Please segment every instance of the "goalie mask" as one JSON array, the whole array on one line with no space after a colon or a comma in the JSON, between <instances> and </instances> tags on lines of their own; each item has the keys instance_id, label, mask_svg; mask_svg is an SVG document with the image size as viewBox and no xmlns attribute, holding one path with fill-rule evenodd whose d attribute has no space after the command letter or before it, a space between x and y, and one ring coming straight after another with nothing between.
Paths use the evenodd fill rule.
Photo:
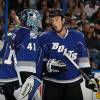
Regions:
<instances>
[{"instance_id":1,"label":"goalie mask","mask_svg":"<svg viewBox=\"0 0 100 100\"><path fill-rule=\"evenodd\" d=\"M22 23L22 25L28 28L32 31L34 32L32 33L39 33L39 32L42 28L42 18L40 14L37 10L33 9L25 9L21 12L20 17L20 19Z\"/></svg>"}]
</instances>

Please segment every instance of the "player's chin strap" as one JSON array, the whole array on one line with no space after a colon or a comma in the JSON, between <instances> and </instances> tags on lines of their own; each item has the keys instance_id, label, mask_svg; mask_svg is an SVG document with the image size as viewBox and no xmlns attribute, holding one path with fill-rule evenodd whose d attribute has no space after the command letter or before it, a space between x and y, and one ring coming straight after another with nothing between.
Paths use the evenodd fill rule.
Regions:
<instances>
[{"instance_id":1,"label":"player's chin strap","mask_svg":"<svg viewBox=\"0 0 100 100\"><path fill-rule=\"evenodd\" d=\"M70 61L80 72L84 78L85 79L89 82L88 84L92 85L90 84L97 85L93 87L95 88L92 90L100 92L100 90L99 81L93 79L89 79L91 78L81 69L80 69L79 65L77 65L75 61L69 56L68 55L67 53L62 54L64 55L66 59Z\"/></svg>"}]
</instances>

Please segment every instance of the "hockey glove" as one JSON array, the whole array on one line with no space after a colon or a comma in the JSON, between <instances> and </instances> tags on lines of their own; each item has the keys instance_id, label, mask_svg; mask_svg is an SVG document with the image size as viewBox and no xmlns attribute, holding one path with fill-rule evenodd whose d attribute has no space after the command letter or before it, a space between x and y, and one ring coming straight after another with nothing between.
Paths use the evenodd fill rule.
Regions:
<instances>
[{"instance_id":1,"label":"hockey glove","mask_svg":"<svg viewBox=\"0 0 100 100\"><path fill-rule=\"evenodd\" d=\"M91 78L90 80L86 80L85 83L86 87L94 91L95 92L96 92L100 89L99 86L99 80L96 78Z\"/></svg>"},{"instance_id":2,"label":"hockey glove","mask_svg":"<svg viewBox=\"0 0 100 100\"><path fill-rule=\"evenodd\" d=\"M95 92L97 92L99 89L99 81L96 77L95 79L94 76L91 71L91 67L87 67L85 68L81 68L81 70L88 76L86 77L85 78L83 74L83 76L85 80L85 86L90 89L94 91ZM87 77L88 77L88 78L87 79Z\"/></svg>"},{"instance_id":3,"label":"hockey glove","mask_svg":"<svg viewBox=\"0 0 100 100\"><path fill-rule=\"evenodd\" d=\"M47 70L49 73L56 72L54 73L59 72L66 72L67 71L67 67L65 63L64 64L61 60L51 59L47 62L47 67L46 65L47 68Z\"/></svg>"}]
</instances>

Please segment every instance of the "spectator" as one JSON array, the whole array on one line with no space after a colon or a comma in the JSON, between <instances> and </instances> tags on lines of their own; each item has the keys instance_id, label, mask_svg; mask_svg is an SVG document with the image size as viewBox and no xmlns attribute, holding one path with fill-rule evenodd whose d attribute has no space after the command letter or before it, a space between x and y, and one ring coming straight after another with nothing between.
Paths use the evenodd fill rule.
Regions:
<instances>
[{"instance_id":1,"label":"spectator","mask_svg":"<svg viewBox=\"0 0 100 100\"><path fill-rule=\"evenodd\" d=\"M34 9L32 8L37 8L37 3L38 5L39 0L29 0L28 4L29 2L29 8Z\"/></svg>"},{"instance_id":2,"label":"spectator","mask_svg":"<svg viewBox=\"0 0 100 100\"><path fill-rule=\"evenodd\" d=\"M3 16L4 12L4 4L3 0L0 0L0 18Z\"/></svg>"},{"instance_id":3,"label":"spectator","mask_svg":"<svg viewBox=\"0 0 100 100\"><path fill-rule=\"evenodd\" d=\"M98 36L97 37L99 40L100 42L100 8L99 8L96 13L95 15L94 13L95 17L94 18L95 30Z\"/></svg>"},{"instance_id":4,"label":"spectator","mask_svg":"<svg viewBox=\"0 0 100 100\"><path fill-rule=\"evenodd\" d=\"M78 29L77 22L77 17L76 16L72 16L70 22L70 28L77 30Z\"/></svg>"},{"instance_id":5,"label":"spectator","mask_svg":"<svg viewBox=\"0 0 100 100\"><path fill-rule=\"evenodd\" d=\"M96 20L100 20L100 8L91 16L90 20L91 18L91 22L95 23Z\"/></svg>"},{"instance_id":6,"label":"spectator","mask_svg":"<svg viewBox=\"0 0 100 100\"><path fill-rule=\"evenodd\" d=\"M99 21L95 24L94 28L95 27L96 36L97 42L96 40L97 48L100 52L100 21Z\"/></svg>"},{"instance_id":7,"label":"spectator","mask_svg":"<svg viewBox=\"0 0 100 100\"><path fill-rule=\"evenodd\" d=\"M77 15L75 16L79 17L81 13L84 13L84 3L79 1L77 5L75 6L74 15Z\"/></svg>"},{"instance_id":8,"label":"spectator","mask_svg":"<svg viewBox=\"0 0 100 100\"><path fill-rule=\"evenodd\" d=\"M23 0L22 5L23 3L23 9L25 9L29 8L29 1L27 0Z\"/></svg>"},{"instance_id":9,"label":"spectator","mask_svg":"<svg viewBox=\"0 0 100 100\"><path fill-rule=\"evenodd\" d=\"M42 1L38 3L38 11L39 9L43 17L44 15L44 14L48 9L48 4L47 0L42 0Z\"/></svg>"},{"instance_id":10,"label":"spectator","mask_svg":"<svg viewBox=\"0 0 100 100\"><path fill-rule=\"evenodd\" d=\"M13 30L14 28L18 28L21 24L20 19L19 21L19 17L16 13L14 9L11 9L10 12L8 23L9 25L9 31Z\"/></svg>"},{"instance_id":11,"label":"spectator","mask_svg":"<svg viewBox=\"0 0 100 100\"><path fill-rule=\"evenodd\" d=\"M96 12L99 7L96 3L95 0L90 0L92 1L88 4L86 4L84 9L88 17L90 17Z\"/></svg>"},{"instance_id":12,"label":"spectator","mask_svg":"<svg viewBox=\"0 0 100 100\"><path fill-rule=\"evenodd\" d=\"M47 10L44 14L42 22L43 30L44 31L50 31L51 29L51 27L49 15L49 10Z\"/></svg>"},{"instance_id":13,"label":"spectator","mask_svg":"<svg viewBox=\"0 0 100 100\"><path fill-rule=\"evenodd\" d=\"M98 49L98 45L96 35L94 28L95 27L86 22L84 22L82 26L82 30L83 30L85 36L85 40L88 50L89 50L89 54L91 59L89 60L94 59L91 61L95 61L94 62L96 66L96 68L99 64L99 59L97 59L97 55L99 51Z\"/></svg>"},{"instance_id":14,"label":"spectator","mask_svg":"<svg viewBox=\"0 0 100 100\"><path fill-rule=\"evenodd\" d=\"M24 9L23 6L23 0L18 0L14 1L16 0L13 0L9 1L9 11L11 9L15 9L16 13L17 14L18 14Z\"/></svg>"},{"instance_id":15,"label":"spectator","mask_svg":"<svg viewBox=\"0 0 100 100\"><path fill-rule=\"evenodd\" d=\"M0 0L0 40L2 40L3 33L4 25L4 4L3 0Z\"/></svg>"},{"instance_id":16,"label":"spectator","mask_svg":"<svg viewBox=\"0 0 100 100\"><path fill-rule=\"evenodd\" d=\"M11 23L12 24L15 26L16 25L20 25L21 23L18 16L17 15L14 9L11 9L10 13Z\"/></svg>"},{"instance_id":17,"label":"spectator","mask_svg":"<svg viewBox=\"0 0 100 100\"><path fill-rule=\"evenodd\" d=\"M86 13L85 12L81 12L79 17L77 21L78 28L81 32L82 30L82 25L84 22L88 22Z\"/></svg>"},{"instance_id":18,"label":"spectator","mask_svg":"<svg viewBox=\"0 0 100 100\"><path fill-rule=\"evenodd\" d=\"M67 13L71 14L69 15L72 16L73 15L75 7L75 2L74 1L70 1L67 3L68 5Z\"/></svg>"},{"instance_id":19,"label":"spectator","mask_svg":"<svg viewBox=\"0 0 100 100\"><path fill-rule=\"evenodd\" d=\"M54 0L53 8L60 8L61 4L60 5L61 1L60 3L61 0Z\"/></svg>"},{"instance_id":20,"label":"spectator","mask_svg":"<svg viewBox=\"0 0 100 100\"><path fill-rule=\"evenodd\" d=\"M96 41L94 29L93 27L92 29L89 23L90 22L84 22L82 25L82 30L85 36L86 46L87 44L88 49L92 49L96 48L96 46L95 41Z\"/></svg>"}]
</instances>

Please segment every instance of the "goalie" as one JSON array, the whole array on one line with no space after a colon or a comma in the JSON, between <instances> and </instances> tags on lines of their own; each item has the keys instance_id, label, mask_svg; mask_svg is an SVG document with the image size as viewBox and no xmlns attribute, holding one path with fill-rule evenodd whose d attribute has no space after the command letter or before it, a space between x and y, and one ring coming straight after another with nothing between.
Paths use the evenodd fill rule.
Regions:
<instances>
[{"instance_id":1,"label":"goalie","mask_svg":"<svg viewBox=\"0 0 100 100\"><path fill-rule=\"evenodd\" d=\"M33 100L34 97L35 99L36 100L41 100L40 94L39 94L38 90L37 90L39 86L41 83L41 82L38 78L40 73L36 70L39 68L40 65L40 69L41 68L40 64L42 56L42 49L40 47L38 40L38 35L40 34L42 26L41 25L41 21L42 19L40 14L37 10L33 9L26 9L21 13L20 18L23 26L27 28L27 32L25 36L24 37L23 35L24 39L21 43L20 45L19 52L17 54L17 60L18 60L16 65L21 77L22 84L21 91L20 89L18 100ZM37 77L37 74L36 73L39 73ZM20 32L19 33L20 35Z\"/></svg>"},{"instance_id":2,"label":"goalie","mask_svg":"<svg viewBox=\"0 0 100 100\"><path fill-rule=\"evenodd\" d=\"M57 8L59 9L54 9L50 10L50 22L52 27L52 31L48 32L44 32L40 37L40 39L41 45L45 52L45 64L46 68L44 76L44 91L43 100L68 100L66 99L70 98L70 100L83 100L83 97L81 89L80 84L82 81L82 76L80 71L80 68L84 73L88 75L83 75L88 77L86 80L86 87L93 90L93 91L97 91L98 89L98 79L93 78L91 72L91 68L89 62L87 48L86 49L83 33L67 28L65 24L65 19L61 9ZM81 67L77 69L75 65L70 61L70 59L66 59L66 58L67 56L69 57L70 57L73 62L80 66Z\"/></svg>"},{"instance_id":3,"label":"goalie","mask_svg":"<svg viewBox=\"0 0 100 100\"><path fill-rule=\"evenodd\" d=\"M37 75L37 68L41 68L40 63L41 63L42 53L42 49L41 49L38 41L38 37L41 27L41 16L37 10L33 9L26 9L21 13L20 17L21 21L23 26L22 26L17 29L13 30L13 32L9 34L8 35L8 43L5 54L3 64L1 64L6 66L1 68L3 68L2 72L4 69L5 71L2 75L0 74L1 77L3 75L7 76L7 75L12 77L13 80L13 77L16 77L19 82L20 88L16 91L19 91L17 96L16 99L21 100L33 100L33 99L37 100L41 100L41 97L39 93L38 88L40 86L41 82L38 78L39 78L40 73L39 71ZM10 95L6 98L9 100L15 100L15 97L13 98L12 99ZM8 66L10 67L7 67ZM18 88L18 85L17 86Z\"/></svg>"}]
</instances>

